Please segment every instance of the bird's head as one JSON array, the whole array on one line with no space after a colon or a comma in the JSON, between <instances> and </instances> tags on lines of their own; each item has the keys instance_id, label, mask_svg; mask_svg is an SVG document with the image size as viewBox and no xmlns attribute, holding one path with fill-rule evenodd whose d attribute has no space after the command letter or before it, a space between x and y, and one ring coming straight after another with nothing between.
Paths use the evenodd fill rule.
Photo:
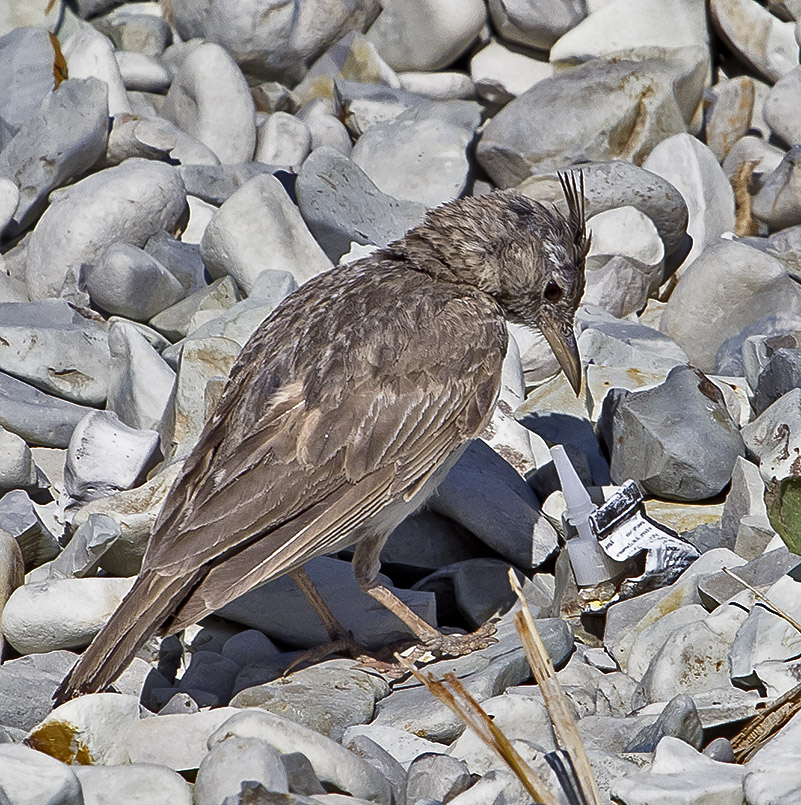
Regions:
<instances>
[{"instance_id":1,"label":"bird's head","mask_svg":"<svg viewBox=\"0 0 801 805\"><path fill-rule=\"evenodd\" d=\"M442 206L429 212L424 223L399 242L405 254L429 273L451 281L474 285L494 298L508 319L539 330L546 338L574 390L578 393L581 383L581 365L573 327L573 319L584 290L584 265L589 243L585 228L583 179L579 173L559 175L569 212L567 216L513 191L501 191L478 197L465 198Z\"/></svg>"}]
</instances>

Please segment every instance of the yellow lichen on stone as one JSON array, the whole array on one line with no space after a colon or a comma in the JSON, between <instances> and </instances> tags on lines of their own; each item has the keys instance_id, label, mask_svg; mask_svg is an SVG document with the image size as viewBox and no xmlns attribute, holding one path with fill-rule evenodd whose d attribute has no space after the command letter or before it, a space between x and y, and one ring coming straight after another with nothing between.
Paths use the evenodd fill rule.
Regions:
<instances>
[{"instance_id":1,"label":"yellow lichen on stone","mask_svg":"<svg viewBox=\"0 0 801 805\"><path fill-rule=\"evenodd\" d=\"M93 759L86 744L79 739L77 727L67 722L53 720L41 725L30 734L26 742L33 748L56 759L69 764L92 765Z\"/></svg>"}]
</instances>

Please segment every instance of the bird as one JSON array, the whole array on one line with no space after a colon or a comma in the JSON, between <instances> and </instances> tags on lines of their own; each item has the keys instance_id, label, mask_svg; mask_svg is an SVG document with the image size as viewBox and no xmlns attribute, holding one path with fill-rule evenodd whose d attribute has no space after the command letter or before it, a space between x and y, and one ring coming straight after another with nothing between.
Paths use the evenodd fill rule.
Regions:
<instances>
[{"instance_id":1,"label":"bird","mask_svg":"<svg viewBox=\"0 0 801 805\"><path fill-rule=\"evenodd\" d=\"M580 171L559 174L567 213L509 189L458 199L428 211L422 223L397 240L354 263L338 266L307 281L281 302L243 345L219 400L166 497L151 533L138 577L123 600L54 693L55 704L109 687L151 635L178 633L254 587L291 572L302 579L302 565L311 558L354 546L353 571L362 588L404 621L418 640L431 651L458 656L486 644L492 625L471 634L443 634L408 608L377 580L381 547L396 526L425 503L471 440L478 437L490 419L500 391L502 366L508 343L506 319L541 331L575 392L579 393L582 371L572 322L584 289L584 264L589 244L585 226L583 180Z\"/></svg>"}]
</instances>

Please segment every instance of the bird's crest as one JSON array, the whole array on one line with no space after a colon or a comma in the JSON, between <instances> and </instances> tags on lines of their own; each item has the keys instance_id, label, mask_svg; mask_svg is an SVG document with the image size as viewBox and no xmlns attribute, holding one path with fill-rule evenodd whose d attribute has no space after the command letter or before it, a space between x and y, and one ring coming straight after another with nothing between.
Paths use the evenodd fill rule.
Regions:
<instances>
[{"instance_id":1,"label":"bird's crest","mask_svg":"<svg viewBox=\"0 0 801 805\"><path fill-rule=\"evenodd\" d=\"M567 220L573 236L573 242L577 257L583 260L586 256L590 246L591 238L587 236L585 217L584 173L579 169L557 173L568 208Z\"/></svg>"}]
</instances>

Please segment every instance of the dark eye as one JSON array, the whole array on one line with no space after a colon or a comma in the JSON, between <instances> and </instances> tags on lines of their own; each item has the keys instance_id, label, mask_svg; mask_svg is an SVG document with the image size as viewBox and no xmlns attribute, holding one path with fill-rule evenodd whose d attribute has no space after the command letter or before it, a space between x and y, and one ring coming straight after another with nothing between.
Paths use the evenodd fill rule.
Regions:
<instances>
[{"instance_id":1,"label":"dark eye","mask_svg":"<svg viewBox=\"0 0 801 805\"><path fill-rule=\"evenodd\" d=\"M561 299L563 292L561 287L555 281L551 281L546 286L543 293L543 298L550 302L557 302Z\"/></svg>"}]
</instances>

